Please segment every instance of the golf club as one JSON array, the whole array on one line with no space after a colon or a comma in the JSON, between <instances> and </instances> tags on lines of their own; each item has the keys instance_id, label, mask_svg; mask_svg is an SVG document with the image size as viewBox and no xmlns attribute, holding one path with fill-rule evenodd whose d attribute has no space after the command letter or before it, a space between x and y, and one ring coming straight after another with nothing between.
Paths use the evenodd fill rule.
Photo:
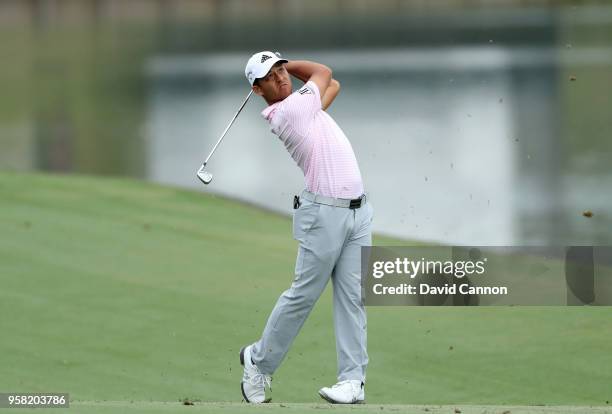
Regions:
<instances>
[{"instance_id":1,"label":"golf club","mask_svg":"<svg viewBox=\"0 0 612 414\"><path fill-rule=\"evenodd\" d=\"M251 90L242 103L238 110L229 123L212 149L210 153L202 165L197 172L197 176L203 183L207 185L211 182L213 177L212 173L205 171L206 166L209 160L217 148L232 125L246 104L253 92L253 90Z\"/></svg>"}]
</instances>

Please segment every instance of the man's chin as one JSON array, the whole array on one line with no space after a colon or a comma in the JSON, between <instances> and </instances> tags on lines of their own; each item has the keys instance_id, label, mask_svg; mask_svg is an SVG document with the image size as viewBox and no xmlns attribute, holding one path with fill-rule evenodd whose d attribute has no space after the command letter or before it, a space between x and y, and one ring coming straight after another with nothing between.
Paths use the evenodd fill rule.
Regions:
<instances>
[{"instance_id":1,"label":"man's chin","mask_svg":"<svg viewBox=\"0 0 612 414\"><path fill-rule=\"evenodd\" d=\"M286 91L284 90L279 93L278 97L278 101L281 101L285 99L289 96L290 96L292 92L290 88L289 87Z\"/></svg>"}]
</instances>

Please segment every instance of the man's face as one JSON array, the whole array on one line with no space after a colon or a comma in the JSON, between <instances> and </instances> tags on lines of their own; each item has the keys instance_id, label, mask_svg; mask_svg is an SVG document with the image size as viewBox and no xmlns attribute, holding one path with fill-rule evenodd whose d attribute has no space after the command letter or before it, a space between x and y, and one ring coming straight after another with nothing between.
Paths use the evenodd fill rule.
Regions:
<instances>
[{"instance_id":1,"label":"man's face","mask_svg":"<svg viewBox=\"0 0 612 414\"><path fill-rule=\"evenodd\" d=\"M253 85L253 89L256 94L261 96L270 104L283 100L291 94L292 90L292 86L291 77L287 71L284 63L278 62L271 69L265 77L258 79L257 83Z\"/></svg>"}]
</instances>

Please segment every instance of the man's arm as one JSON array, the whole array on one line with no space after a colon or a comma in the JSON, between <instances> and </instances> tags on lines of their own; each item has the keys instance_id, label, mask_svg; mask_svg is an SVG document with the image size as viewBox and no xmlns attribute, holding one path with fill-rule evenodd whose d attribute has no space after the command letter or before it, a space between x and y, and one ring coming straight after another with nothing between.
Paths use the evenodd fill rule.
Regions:
<instances>
[{"instance_id":1,"label":"man's arm","mask_svg":"<svg viewBox=\"0 0 612 414\"><path fill-rule=\"evenodd\" d=\"M322 107L323 110L327 109L331 104L339 92L340 85L336 80L332 79L332 72L330 68L321 64L309 61L290 61L286 64L286 68L289 73L304 82L312 81L317 85L321 97Z\"/></svg>"},{"instance_id":2,"label":"man's arm","mask_svg":"<svg viewBox=\"0 0 612 414\"><path fill-rule=\"evenodd\" d=\"M325 92L321 99L322 103L322 109L325 110L329 107L334 100L338 94L340 90L340 83L336 80L332 78L330 84L328 88Z\"/></svg>"}]
</instances>

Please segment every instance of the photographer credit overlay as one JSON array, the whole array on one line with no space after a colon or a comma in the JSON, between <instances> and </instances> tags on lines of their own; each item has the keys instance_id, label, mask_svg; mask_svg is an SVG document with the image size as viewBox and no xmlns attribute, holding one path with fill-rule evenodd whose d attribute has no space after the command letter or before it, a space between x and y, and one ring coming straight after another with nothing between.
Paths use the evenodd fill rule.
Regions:
<instances>
[{"instance_id":1,"label":"photographer credit overlay","mask_svg":"<svg viewBox=\"0 0 612 414\"><path fill-rule=\"evenodd\" d=\"M515 305L550 306L612 305L612 246L517 247L472 247L460 246L396 247L372 246L362 248L361 257L362 298L367 306L492 306Z\"/></svg>"}]
</instances>

